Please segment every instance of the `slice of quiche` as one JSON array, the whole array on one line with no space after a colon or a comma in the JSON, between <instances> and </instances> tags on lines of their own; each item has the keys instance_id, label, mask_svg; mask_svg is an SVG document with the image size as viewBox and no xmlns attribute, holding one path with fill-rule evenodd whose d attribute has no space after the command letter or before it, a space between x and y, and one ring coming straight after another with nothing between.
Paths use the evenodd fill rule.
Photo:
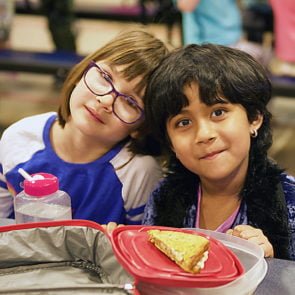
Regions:
<instances>
[{"instance_id":1,"label":"slice of quiche","mask_svg":"<svg viewBox=\"0 0 295 295\"><path fill-rule=\"evenodd\" d=\"M199 235L181 232L165 230L147 230L149 241L152 243L161 251L165 254L185 271L192 273L198 273L204 266L205 261L208 259L209 240Z\"/></svg>"}]
</instances>

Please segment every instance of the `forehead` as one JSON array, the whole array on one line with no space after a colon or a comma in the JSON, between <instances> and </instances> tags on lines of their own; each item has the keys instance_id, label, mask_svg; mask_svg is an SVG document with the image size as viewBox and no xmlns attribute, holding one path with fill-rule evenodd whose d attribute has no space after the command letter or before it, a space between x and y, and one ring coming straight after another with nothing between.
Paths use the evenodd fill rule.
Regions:
<instances>
[{"instance_id":1,"label":"forehead","mask_svg":"<svg viewBox=\"0 0 295 295\"><path fill-rule=\"evenodd\" d=\"M194 82L188 83L183 87L183 92L187 99L188 104L189 104L197 99L198 100L203 103L209 106L220 103L229 103L229 100L222 95L222 93L218 92L218 90L211 89L211 92L204 91L206 88L203 90L195 80Z\"/></svg>"}]
</instances>

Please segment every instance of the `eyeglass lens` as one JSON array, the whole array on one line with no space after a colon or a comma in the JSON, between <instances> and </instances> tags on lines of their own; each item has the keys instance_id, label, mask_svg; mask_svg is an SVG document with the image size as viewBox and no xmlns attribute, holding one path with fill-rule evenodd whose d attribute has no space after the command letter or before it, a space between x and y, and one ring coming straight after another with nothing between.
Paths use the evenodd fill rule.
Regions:
<instances>
[{"instance_id":1,"label":"eyeglass lens","mask_svg":"<svg viewBox=\"0 0 295 295\"><path fill-rule=\"evenodd\" d=\"M108 79L103 72L100 71L97 67L93 66L86 72L85 77L85 82L88 88L96 95L101 96L115 92L116 96L113 103L113 112L123 121L127 123L132 123L136 121L140 118L142 114L141 110L136 103L131 97L125 96L119 93Z\"/></svg>"}]
</instances>

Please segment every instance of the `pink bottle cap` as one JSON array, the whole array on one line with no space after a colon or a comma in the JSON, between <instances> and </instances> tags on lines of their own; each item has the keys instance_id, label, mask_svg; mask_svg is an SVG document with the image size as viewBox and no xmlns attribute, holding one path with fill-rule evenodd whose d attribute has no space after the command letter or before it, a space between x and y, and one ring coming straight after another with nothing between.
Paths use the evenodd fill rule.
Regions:
<instances>
[{"instance_id":1,"label":"pink bottle cap","mask_svg":"<svg viewBox=\"0 0 295 295\"><path fill-rule=\"evenodd\" d=\"M24 189L25 193L32 196L41 197L47 195L49 195L55 192L59 189L59 182L57 177L51 174L45 173L37 173L30 176L34 177L33 178L33 180L24 180Z\"/></svg>"}]
</instances>

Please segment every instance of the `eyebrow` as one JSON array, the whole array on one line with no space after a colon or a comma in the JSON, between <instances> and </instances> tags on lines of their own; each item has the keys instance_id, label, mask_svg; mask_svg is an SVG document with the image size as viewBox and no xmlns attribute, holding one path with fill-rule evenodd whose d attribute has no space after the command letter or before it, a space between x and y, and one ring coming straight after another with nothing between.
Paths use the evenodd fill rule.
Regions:
<instances>
[{"instance_id":1,"label":"eyebrow","mask_svg":"<svg viewBox=\"0 0 295 295\"><path fill-rule=\"evenodd\" d=\"M123 75L123 71L114 70L113 67L107 64L102 64L104 65L99 65L99 66L103 72L106 72L106 74L109 74L112 82L113 84L114 82L113 76L116 75L120 78L122 78L126 81L128 82L126 78ZM134 89L132 89L132 94L128 94L120 92L120 93L132 98L134 100L135 100L138 105L142 108L144 108L143 100L140 94L134 91ZM116 89L116 85L112 85L115 87ZM116 67L116 65L113 66ZM107 69L104 68L107 67Z\"/></svg>"},{"instance_id":2,"label":"eyebrow","mask_svg":"<svg viewBox=\"0 0 295 295\"><path fill-rule=\"evenodd\" d=\"M113 82L113 78L112 76L114 75L112 70L110 66L106 65L98 65L98 66L104 73L108 75L112 82ZM107 69L104 68L107 67Z\"/></svg>"},{"instance_id":3,"label":"eyebrow","mask_svg":"<svg viewBox=\"0 0 295 295\"><path fill-rule=\"evenodd\" d=\"M212 106L218 104L227 104L231 103L230 101L224 98L216 97L217 98L212 98L207 102L205 101L209 99L204 100L200 100L203 101L201 102L208 106Z\"/></svg>"}]
</instances>

